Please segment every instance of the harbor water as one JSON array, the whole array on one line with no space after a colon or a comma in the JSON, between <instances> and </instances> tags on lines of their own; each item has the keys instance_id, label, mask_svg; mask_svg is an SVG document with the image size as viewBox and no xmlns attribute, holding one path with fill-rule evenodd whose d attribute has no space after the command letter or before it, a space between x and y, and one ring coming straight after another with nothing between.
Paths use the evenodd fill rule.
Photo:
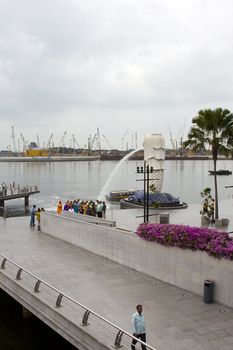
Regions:
<instances>
[{"instance_id":1,"label":"harbor water","mask_svg":"<svg viewBox=\"0 0 233 350\"><path fill-rule=\"evenodd\" d=\"M96 200L102 191L102 198L99 199L105 200L102 189L105 188L106 195L112 190L143 189L143 184L142 175L136 173L136 168L143 165L143 161L125 161L118 167L118 161L79 161L77 162L57 162L26 163L22 162L14 163L0 163L0 185L3 181L7 184L14 183L24 185L37 184L40 191L40 194L30 197L30 205L36 203L37 207L52 208L56 207L58 200L66 201L78 198L84 200ZM210 160L190 160L184 161L178 160L176 161L165 161L164 183L162 191L170 193L181 200L189 204L201 202L200 192L206 187L214 188L214 177L210 175L208 171L213 169L213 162ZM218 176L219 200L225 200L233 194L233 189L226 189L225 186L233 185L233 178L231 174L228 176ZM7 207L13 211L18 210L17 215L22 209L23 200L5 202ZM220 160L218 163L218 169L228 169L233 171L233 160L228 160L224 161ZM118 168L110 182L109 178L116 166Z\"/></svg>"}]
</instances>

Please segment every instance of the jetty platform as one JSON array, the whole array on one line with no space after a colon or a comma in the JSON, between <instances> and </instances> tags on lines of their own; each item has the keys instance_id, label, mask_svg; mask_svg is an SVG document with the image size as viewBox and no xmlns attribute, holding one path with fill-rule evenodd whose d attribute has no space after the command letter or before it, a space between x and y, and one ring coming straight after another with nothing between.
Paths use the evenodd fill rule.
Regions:
<instances>
[{"instance_id":1,"label":"jetty platform","mask_svg":"<svg viewBox=\"0 0 233 350\"><path fill-rule=\"evenodd\" d=\"M4 205L5 201L7 201L20 198L24 198L24 201L25 207L28 207L29 203L29 197L34 194L40 193L37 186L36 185L30 186L26 185L28 186L20 187L19 185L14 187L10 186L0 191L0 207L4 209Z\"/></svg>"},{"instance_id":2,"label":"jetty platform","mask_svg":"<svg viewBox=\"0 0 233 350\"><path fill-rule=\"evenodd\" d=\"M201 297L158 280L75 246L38 231L29 227L29 218L22 217L5 219L0 218L0 253L61 291L75 300L93 310L104 318L131 333L131 316L135 311L135 305L143 303L147 332L147 343L152 345L155 350L166 350L170 349L177 350L232 350L233 338L232 332L233 322L233 309L221 305L217 303L211 304L204 304ZM71 319L78 316L75 310L69 305L62 304L61 308L55 308L56 298L51 292L44 303L51 302L55 307L49 307L57 312L56 322L59 322L64 314ZM24 285L25 276L23 271L20 279L16 280L11 266L6 261L6 269L0 270L0 288L6 283L9 273L15 281L15 291ZM38 305L46 290L41 287L41 293L32 293L32 298L36 298ZM88 329L94 331L93 320L90 320L90 325L82 328L84 333ZM109 339L109 331L105 329L106 335L103 343ZM59 327L55 323L53 329L59 331ZM125 346L121 349L130 349L130 347ZM29 281L26 286L29 291ZM109 344L109 349L113 348Z\"/></svg>"}]
</instances>

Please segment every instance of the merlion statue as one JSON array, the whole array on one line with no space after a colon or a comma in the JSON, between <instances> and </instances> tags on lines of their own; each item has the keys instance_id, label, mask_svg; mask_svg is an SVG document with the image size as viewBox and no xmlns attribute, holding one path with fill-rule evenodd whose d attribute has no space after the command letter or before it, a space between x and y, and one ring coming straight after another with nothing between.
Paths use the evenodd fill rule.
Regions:
<instances>
[{"instance_id":1,"label":"merlion statue","mask_svg":"<svg viewBox=\"0 0 233 350\"><path fill-rule=\"evenodd\" d=\"M144 135L144 144L143 142L144 150L144 160L146 163L146 167L148 164L150 168L153 167L153 172L149 174L150 179L149 184L150 192L161 192L162 187L163 183L164 171L165 147L165 141L164 137L160 134L149 134L149 133Z\"/></svg>"}]
</instances>

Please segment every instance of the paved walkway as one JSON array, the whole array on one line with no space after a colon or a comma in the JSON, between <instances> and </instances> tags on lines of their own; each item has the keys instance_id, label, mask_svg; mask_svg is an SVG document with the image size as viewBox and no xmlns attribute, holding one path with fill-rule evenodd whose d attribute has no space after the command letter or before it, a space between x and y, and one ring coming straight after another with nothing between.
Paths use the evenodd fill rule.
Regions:
<instances>
[{"instance_id":1,"label":"paved walkway","mask_svg":"<svg viewBox=\"0 0 233 350\"><path fill-rule=\"evenodd\" d=\"M114 210L110 209L107 210L107 219L116 220L118 228L120 227L131 230L136 231L137 226L143 221L143 208L141 209L134 209L122 210L118 209ZM161 211L157 211L159 213L163 213L164 212L169 213L170 219L170 223L177 224L181 224L197 226L201 226L201 218L200 214L201 206L200 204L189 204L188 208L184 209L169 210ZM228 200L222 201L219 202L219 218L228 218L230 221L228 227L224 227L221 229L228 231L228 232L233 231L233 198L229 198ZM156 216L150 216L150 222L156 222ZM155 211L150 211L154 213L157 212Z\"/></svg>"},{"instance_id":2,"label":"paved walkway","mask_svg":"<svg viewBox=\"0 0 233 350\"><path fill-rule=\"evenodd\" d=\"M130 331L130 320L136 304L143 303L147 326L147 341L158 350L233 350L233 310L217 304L208 305L203 303L202 298L129 269L93 254L48 236L29 227L29 218L12 218L6 220L0 219L0 253L15 261L41 278L116 324L125 329Z\"/></svg>"}]
</instances>

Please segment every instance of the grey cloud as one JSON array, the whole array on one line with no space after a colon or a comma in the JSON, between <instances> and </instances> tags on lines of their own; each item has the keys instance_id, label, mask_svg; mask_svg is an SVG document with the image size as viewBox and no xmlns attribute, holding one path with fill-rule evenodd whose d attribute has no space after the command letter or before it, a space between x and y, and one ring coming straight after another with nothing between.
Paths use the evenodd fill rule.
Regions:
<instances>
[{"instance_id":1,"label":"grey cloud","mask_svg":"<svg viewBox=\"0 0 233 350\"><path fill-rule=\"evenodd\" d=\"M27 125L30 121L46 139L54 126L58 133L62 133L67 123L80 130L85 139L98 125L111 135L111 128L115 129L112 137L119 146L122 129L136 128L141 135L149 129L153 132L156 128L167 134L166 123L179 130L185 118L191 119L198 109L218 105L232 109L232 67L233 35L231 20L233 5L230 0L224 0L220 3L216 0L176 0L155 1L151 0L68 0L28 1L0 0L2 17L0 25L0 130L1 148L8 142L2 130L9 124L19 125L30 133L34 128Z\"/></svg>"}]
</instances>

